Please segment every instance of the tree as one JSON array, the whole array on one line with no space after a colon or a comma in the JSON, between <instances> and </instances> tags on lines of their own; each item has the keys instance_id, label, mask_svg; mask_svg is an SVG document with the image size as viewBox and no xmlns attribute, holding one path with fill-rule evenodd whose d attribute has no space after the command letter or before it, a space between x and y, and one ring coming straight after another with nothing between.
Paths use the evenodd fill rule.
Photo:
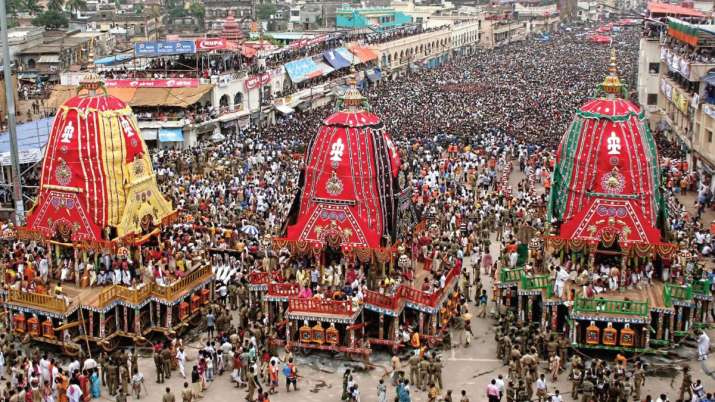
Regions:
<instances>
[{"instance_id":1,"label":"tree","mask_svg":"<svg viewBox=\"0 0 715 402\"><path fill-rule=\"evenodd\" d=\"M151 7L151 12L153 19L154 17L155 25L155 32L157 42L159 40L160 22L163 15L161 8L159 5L155 5Z\"/></svg>"},{"instance_id":2,"label":"tree","mask_svg":"<svg viewBox=\"0 0 715 402\"><path fill-rule=\"evenodd\" d=\"M275 5L271 3L264 3L256 6L256 15L257 19L262 20L267 20L271 18L271 16L275 14L277 10Z\"/></svg>"},{"instance_id":3,"label":"tree","mask_svg":"<svg viewBox=\"0 0 715 402\"><path fill-rule=\"evenodd\" d=\"M81 10L86 9L86 5L87 5L85 0L69 0L66 4L71 13L74 13Z\"/></svg>"},{"instance_id":4,"label":"tree","mask_svg":"<svg viewBox=\"0 0 715 402\"><path fill-rule=\"evenodd\" d=\"M69 26L69 22L67 18L62 12L55 10L47 10L36 17L32 20L32 24L36 26L43 26L49 29L55 29Z\"/></svg>"},{"instance_id":5,"label":"tree","mask_svg":"<svg viewBox=\"0 0 715 402\"><path fill-rule=\"evenodd\" d=\"M64 7L64 0L49 0L47 4L47 7L48 11L55 11L59 12L63 11Z\"/></svg>"},{"instance_id":6,"label":"tree","mask_svg":"<svg viewBox=\"0 0 715 402\"><path fill-rule=\"evenodd\" d=\"M42 10L37 0L24 0L22 3L25 8L30 14L31 15L36 15L36 14L41 12Z\"/></svg>"},{"instance_id":7,"label":"tree","mask_svg":"<svg viewBox=\"0 0 715 402\"><path fill-rule=\"evenodd\" d=\"M176 7L169 9L168 13L172 20L173 19L180 18L185 16L187 15L186 10L185 10L181 7Z\"/></svg>"},{"instance_id":8,"label":"tree","mask_svg":"<svg viewBox=\"0 0 715 402\"><path fill-rule=\"evenodd\" d=\"M188 10L190 15L194 17L198 20L198 24L202 27L204 26L205 12L205 8L203 4L195 1L191 3Z\"/></svg>"}]
</instances>

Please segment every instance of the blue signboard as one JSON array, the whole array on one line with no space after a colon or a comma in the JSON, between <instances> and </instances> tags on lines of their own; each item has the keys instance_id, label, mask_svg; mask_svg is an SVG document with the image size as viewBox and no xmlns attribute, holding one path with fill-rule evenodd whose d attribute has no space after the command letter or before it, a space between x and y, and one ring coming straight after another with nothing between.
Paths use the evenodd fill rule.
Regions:
<instances>
[{"instance_id":1,"label":"blue signboard","mask_svg":"<svg viewBox=\"0 0 715 402\"><path fill-rule=\"evenodd\" d=\"M196 49L194 41L188 40L182 40L178 41L152 41L136 43L134 46L135 55L138 57L152 57L165 55L186 54L191 54L196 53Z\"/></svg>"}]
</instances>

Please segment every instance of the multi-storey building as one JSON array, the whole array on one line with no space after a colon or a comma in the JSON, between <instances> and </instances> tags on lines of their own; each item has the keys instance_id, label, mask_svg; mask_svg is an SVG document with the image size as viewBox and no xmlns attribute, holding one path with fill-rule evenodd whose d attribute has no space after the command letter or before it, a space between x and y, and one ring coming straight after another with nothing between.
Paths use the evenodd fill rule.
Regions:
<instances>
[{"instance_id":1,"label":"multi-storey building","mask_svg":"<svg viewBox=\"0 0 715 402\"><path fill-rule=\"evenodd\" d=\"M715 53L711 50L715 45L715 30L712 25L698 24L699 17L689 17L692 22L687 22L683 19L667 17L667 24L660 35L660 45L658 75L659 79L657 96L647 92L646 103L657 100L658 111L652 115L653 124L657 135L666 135L674 141L681 152L681 157L687 160L689 167L711 176L715 171ZM655 66L653 63L649 63L649 77ZM653 90L648 85L643 84L647 91ZM647 82L644 78L640 82Z\"/></svg>"}]
</instances>

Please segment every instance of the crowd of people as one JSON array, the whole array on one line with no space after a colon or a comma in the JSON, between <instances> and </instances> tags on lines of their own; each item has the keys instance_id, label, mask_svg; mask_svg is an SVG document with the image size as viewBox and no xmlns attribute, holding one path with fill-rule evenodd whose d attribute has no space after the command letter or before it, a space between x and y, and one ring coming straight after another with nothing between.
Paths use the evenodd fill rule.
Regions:
<instances>
[{"instance_id":1,"label":"crowd of people","mask_svg":"<svg viewBox=\"0 0 715 402\"><path fill-rule=\"evenodd\" d=\"M158 383L177 372L186 380L180 397L186 402L201 398L213 381L223 376L247 391L246 400L266 402L279 389L279 378L284 377L286 392L299 390L297 361L289 350L281 352L272 340L286 332L281 319L270 321L259 303L249 303L246 279L253 272L271 270L274 282L299 282L302 297L351 298L358 304L365 291L379 289L388 295L400 282L431 293L444 287L446 272L470 259L469 269L462 269L452 321L457 347L468 346L473 335L468 304L475 303L478 319L490 313L505 317L503 311L489 311L491 282L499 266L515 266L519 258L516 248L545 229L544 212L552 163L558 143L576 109L584 103L604 77L610 49L569 32L561 32L544 41L527 41L452 59L440 68L423 70L369 88L366 94L373 111L381 118L400 149L406 185L411 187L416 216L430 223L417 237L401 239L401 252L417 263L377 282L359 266L336 261L320 275L309 260L271 249L268 237L279 235L297 189L304 150L332 106L297 113L278 119L275 125L238 130L219 143L204 142L184 150L163 149L151 154L161 190L180 211L179 222L163 228L161 247L144 247L142 262L102 254L86 257L81 267L68 256L49 268L47 250L34 243L5 244L1 254L7 283L32 292L38 284L61 292L62 281L77 281L86 276L89 283L137 286L147 282L170 283L203 263L211 263L218 275L217 303L204 307L201 315L206 334L190 368L187 350L179 338L155 345L153 353ZM504 318L495 329L500 356L509 367L509 375L491 380L486 392L490 401L562 400L561 394L547 383L556 380L569 360L574 387L571 395L581 394L585 400L627 400L641 394L644 378L642 366L570 359L563 337L539 332ZM0 376L5 363L10 380L2 394L9 401L75 402L97 397L103 386L120 401L132 390L141 394L143 377L126 352L100 357L99 362L59 369L60 361L51 362L59 374L45 382L42 361L49 361L33 351L15 351L8 347L0 355ZM470 401L465 390L453 397L442 378L443 363L434 347L427 346L411 322L399 331L406 355L392 357L392 392L382 380L376 389L379 401L394 397L400 402L411 402L422 391L430 401ZM616 34L620 77L634 89L639 32L628 27ZM366 392L348 370L343 377L342 400L358 401ZM695 235L697 217L681 216L685 241L692 239L702 253L709 239ZM686 189L702 187L698 176L688 176ZM547 371L540 373L539 360L549 359ZM164 402L173 402L174 392L167 387ZM686 391L699 382L682 380ZM552 279L565 281L556 268ZM695 386L689 396L703 392Z\"/></svg>"}]
</instances>

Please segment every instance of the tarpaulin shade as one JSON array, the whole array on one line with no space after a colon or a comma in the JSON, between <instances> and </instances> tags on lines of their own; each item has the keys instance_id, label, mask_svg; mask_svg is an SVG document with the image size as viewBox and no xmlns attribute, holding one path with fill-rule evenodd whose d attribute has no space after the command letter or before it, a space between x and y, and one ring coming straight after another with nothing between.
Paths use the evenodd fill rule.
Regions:
<instances>
[{"instance_id":1,"label":"tarpaulin shade","mask_svg":"<svg viewBox=\"0 0 715 402\"><path fill-rule=\"evenodd\" d=\"M287 105L275 105L275 108L280 112L283 114L287 115L290 114L294 112L294 109L291 107Z\"/></svg>"},{"instance_id":2,"label":"tarpaulin shade","mask_svg":"<svg viewBox=\"0 0 715 402\"><path fill-rule=\"evenodd\" d=\"M312 73L318 72L322 75L322 72L311 58L305 58L299 60L293 61L284 65L289 76L294 83L299 83L310 77Z\"/></svg>"},{"instance_id":3,"label":"tarpaulin shade","mask_svg":"<svg viewBox=\"0 0 715 402\"><path fill-rule=\"evenodd\" d=\"M166 100L166 105L185 108L197 102L214 87L210 84L202 84L195 88L174 88L170 89L169 94Z\"/></svg>"},{"instance_id":4,"label":"tarpaulin shade","mask_svg":"<svg viewBox=\"0 0 715 402\"><path fill-rule=\"evenodd\" d=\"M347 59L346 59L334 49L333 50L329 50L323 53L323 56L328 63L335 69L340 69L351 66L351 62Z\"/></svg>"},{"instance_id":5,"label":"tarpaulin shade","mask_svg":"<svg viewBox=\"0 0 715 402\"><path fill-rule=\"evenodd\" d=\"M107 92L132 106L168 106L185 108L197 102L207 93L213 88L213 84L201 84L196 87L172 88L107 88ZM53 88L53 91L47 103L49 108L56 108L70 98L76 94L76 87L58 85Z\"/></svg>"},{"instance_id":6,"label":"tarpaulin shade","mask_svg":"<svg viewBox=\"0 0 715 402\"><path fill-rule=\"evenodd\" d=\"M99 65L107 65L120 64L127 61L132 60L133 57L130 55L123 54L114 55L105 57L94 61L94 64Z\"/></svg>"},{"instance_id":7,"label":"tarpaulin shade","mask_svg":"<svg viewBox=\"0 0 715 402\"><path fill-rule=\"evenodd\" d=\"M20 163L31 163L36 162L41 159L43 150L47 142L52 123L52 118L47 118L17 125L16 128ZM0 135L0 164L5 166L10 164L10 141L8 132L2 132Z\"/></svg>"},{"instance_id":8,"label":"tarpaulin shade","mask_svg":"<svg viewBox=\"0 0 715 402\"><path fill-rule=\"evenodd\" d=\"M360 60L361 62L365 63L377 59L377 53L371 49L364 47L355 46L351 48L350 47L350 51L356 55Z\"/></svg>"},{"instance_id":9,"label":"tarpaulin shade","mask_svg":"<svg viewBox=\"0 0 715 402\"><path fill-rule=\"evenodd\" d=\"M319 61L315 63L323 76L327 75L334 71L335 69L323 62Z\"/></svg>"},{"instance_id":10,"label":"tarpaulin shade","mask_svg":"<svg viewBox=\"0 0 715 402\"><path fill-rule=\"evenodd\" d=\"M184 142L183 132L183 128L159 128L159 142Z\"/></svg>"},{"instance_id":11,"label":"tarpaulin shade","mask_svg":"<svg viewBox=\"0 0 715 402\"><path fill-rule=\"evenodd\" d=\"M347 49L343 47L338 48L334 49L334 52L339 55L345 60L349 62L354 65L360 63L361 61L351 52Z\"/></svg>"},{"instance_id":12,"label":"tarpaulin shade","mask_svg":"<svg viewBox=\"0 0 715 402\"><path fill-rule=\"evenodd\" d=\"M137 88L116 88L112 90L112 95L118 98L124 102L129 103L133 98L137 90Z\"/></svg>"},{"instance_id":13,"label":"tarpaulin shade","mask_svg":"<svg viewBox=\"0 0 715 402\"><path fill-rule=\"evenodd\" d=\"M170 89L166 88L140 88L136 90L135 95L131 103L132 106L153 106L166 105Z\"/></svg>"}]
</instances>

